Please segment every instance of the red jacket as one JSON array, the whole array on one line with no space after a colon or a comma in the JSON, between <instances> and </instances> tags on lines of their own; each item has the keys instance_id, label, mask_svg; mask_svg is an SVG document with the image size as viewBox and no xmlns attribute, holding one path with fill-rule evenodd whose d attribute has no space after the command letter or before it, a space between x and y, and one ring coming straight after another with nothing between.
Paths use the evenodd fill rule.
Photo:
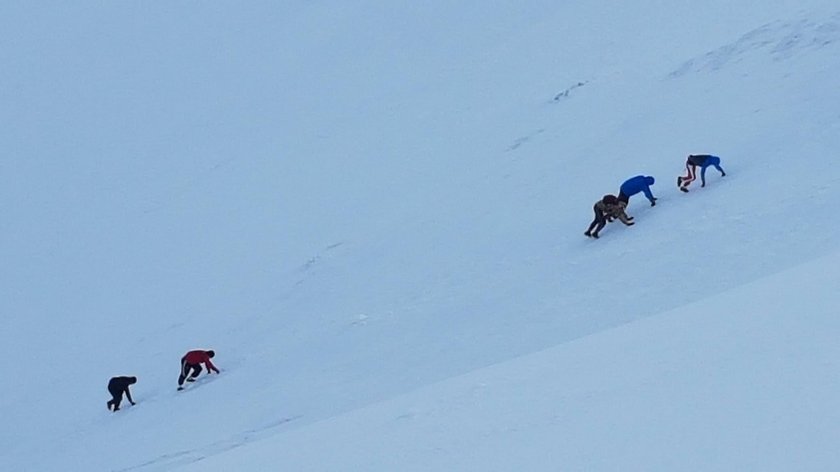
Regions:
<instances>
[{"instance_id":1,"label":"red jacket","mask_svg":"<svg viewBox=\"0 0 840 472\"><path fill-rule=\"evenodd\" d=\"M209 356L206 351L202 350L194 350L189 352L183 357L184 361L188 364L199 364L204 363L208 371L212 371L219 372L217 368L212 363Z\"/></svg>"}]
</instances>

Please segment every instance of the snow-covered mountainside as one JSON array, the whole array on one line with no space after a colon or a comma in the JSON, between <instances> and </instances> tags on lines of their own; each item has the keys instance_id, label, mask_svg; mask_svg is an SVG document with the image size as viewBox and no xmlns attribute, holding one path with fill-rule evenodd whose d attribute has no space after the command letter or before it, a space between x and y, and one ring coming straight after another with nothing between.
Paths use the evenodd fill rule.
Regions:
<instances>
[{"instance_id":1,"label":"snow-covered mountainside","mask_svg":"<svg viewBox=\"0 0 840 472\"><path fill-rule=\"evenodd\" d=\"M635 1L564 5L548 1L384 2L327 0L270 4L7 2L0 6L0 82L3 155L0 164L0 375L0 469L41 471L288 470L726 470L831 470L837 462L836 296L840 225L832 219L840 182L835 156L840 146L840 7L834 1ZM636 225L609 224L598 241L584 237L594 202L637 174L656 176L654 208L639 194L629 201ZM188 349L213 348L222 374L183 392L175 392L180 358ZM710 168L704 189L696 181L685 195L675 185L690 152L721 155L726 178ZM105 386L113 375L136 375L135 406L108 413Z\"/></svg>"}]
</instances>

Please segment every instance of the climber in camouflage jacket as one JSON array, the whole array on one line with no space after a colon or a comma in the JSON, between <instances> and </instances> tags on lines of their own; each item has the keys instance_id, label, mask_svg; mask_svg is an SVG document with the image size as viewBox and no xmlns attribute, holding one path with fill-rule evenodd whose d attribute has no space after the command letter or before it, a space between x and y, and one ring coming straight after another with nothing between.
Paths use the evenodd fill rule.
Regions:
<instances>
[{"instance_id":1,"label":"climber in camouflage jacket","mask_svg":"<svg viewBox=\"0 0 840 472\"><path fill-rule=\"evenodd\" d=\"M595 217L584 235L598 239L600 230L609 222L618 219L627 226L634 225L633 218L627 215L625 211L626 207L626 203L617 199L614 195L605 195L603 198L594 204L593 209Z\"/></svg>"}]
</instances>

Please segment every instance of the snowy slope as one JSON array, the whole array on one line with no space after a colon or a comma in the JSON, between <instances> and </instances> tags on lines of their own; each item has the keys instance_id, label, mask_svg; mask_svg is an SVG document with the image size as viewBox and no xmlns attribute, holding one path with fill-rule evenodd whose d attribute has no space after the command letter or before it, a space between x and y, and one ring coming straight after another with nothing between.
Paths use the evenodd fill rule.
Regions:
<instances>
[{"instance_id":1,"label":"snowy slope","mask_svg":"<svg viewBox=\"0 0 840 472\"><path fill-rule=\"evenodd\" d=\"M0 313L0 372L13 382L0 398L0 469L22 470L163 470L261 438L295 441L290 432L346 422L344 414L472 371L514 359L698 301L837 251L840 228L831 218L840 175L834 164L840 128L837 87L840 11L833 2L660 2L640 0L603 5L559 5L555 2L441 2L383 6L373 1L232 5L121 5L9 2L0 7L3 109L0 136L8 151L0 164ZM611 225L597 243L582 237L595 200L638 172L657 176L655 209L636 196L629 207L639 223L630 229ZM187 348L214 347L223 375L193 392L175 395L178 360ZM692 151L721 154L727 177L710 172L708 186L683 196L673 183ZM103 410L108 376L138 375L137 407L114 416Z\"/></svg>"},{"instance_id":2,"label":"snowy slope","mask_svg":"<svg viewBox=\"0 0 840 472\"><path fill-rule=\"evenodd\" d=\"M177 460L192 463L183 471L234 470L395 470L578 471L601 470L650 471L697 470L834 470L840 458L835 442L840 434L840 374L839 319L836 315L840 252L824 258L653 317L434 384L407 394L222 454L208 450L192 451Z\"/></svg>"}]
</instances>

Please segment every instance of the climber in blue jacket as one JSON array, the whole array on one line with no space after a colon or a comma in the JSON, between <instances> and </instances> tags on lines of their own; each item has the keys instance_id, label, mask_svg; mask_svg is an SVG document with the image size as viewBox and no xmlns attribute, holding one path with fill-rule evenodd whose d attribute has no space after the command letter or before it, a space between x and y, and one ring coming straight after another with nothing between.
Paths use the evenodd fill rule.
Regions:
<instances>
[{"instance_id":1,"label":"climber in blue jacket","mask_svg":"<svg viewBox=\"0 0 840 472\"><path fill-rule=\"evenodd\" d=\"M648 176L638 175L627 180L621 185L618 200L624 202L625 204L629 203L629 197L643 191L645 196L651 203L651 206L655 206L657 198L653 196L650 188L655 182L654 177Z\"/></svg>"},{"instance_id":2,"label":"climber in blue jacket","mask_svg":"<svg viewBox=\"0 0 840 472\"><path fill-rule=\"evenodd\" d=\"M688 192L688 187L696 178L696 168L701 166L701 187L705 187L706 182L705 177L706 169L711 166L716 168L720 172L722 177L727 175L720 165L721 159L716 155L703 155L689 155L686 162L687 176L678 176L677 180L679 189L683 192Z\"/></svg>"}]
</instances>

